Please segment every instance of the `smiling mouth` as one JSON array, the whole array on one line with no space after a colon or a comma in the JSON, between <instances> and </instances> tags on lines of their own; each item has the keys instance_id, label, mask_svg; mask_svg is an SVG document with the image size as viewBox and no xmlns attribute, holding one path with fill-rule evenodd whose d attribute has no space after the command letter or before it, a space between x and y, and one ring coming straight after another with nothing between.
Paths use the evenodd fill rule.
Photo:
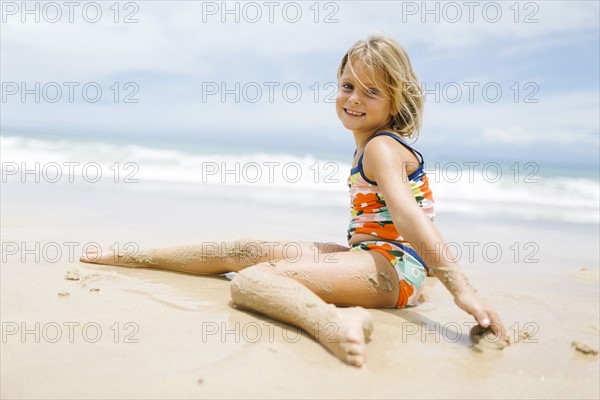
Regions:
<instances>
[{"instance_id":1,"label":"smiling mouth","mask_svg":"<svg viewBox=\"0 0 600 400\"><path fill-rule=\"evenodd\" d=\"M345 113L349 115L357 117L363 116L366 114L364 113L357 112L347 109L348 108L344 108Z\"/></svg>"}]
</instances>

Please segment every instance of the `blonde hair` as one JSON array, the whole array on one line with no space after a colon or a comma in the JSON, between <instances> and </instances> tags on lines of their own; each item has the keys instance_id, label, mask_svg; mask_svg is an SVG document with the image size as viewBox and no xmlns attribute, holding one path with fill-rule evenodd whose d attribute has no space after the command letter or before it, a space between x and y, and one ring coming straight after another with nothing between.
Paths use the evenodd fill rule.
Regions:
<instances>
[{"instance_id":1,"label":"blonde hair","mask_svg":"<svg viewBox=\"0 0 600 400\"><path fill-rule=\"evenodd\" d=\"M406 137L417 137L420 129L423 111L423 93L417 76L412 67L407 53L404 48L391 38L380 34L376 34L355 43L343 57L337 72L338 82L347 65L363 90L367 89L363 82L358 79L353 67L354 63L359 62L369 74L372 81L378 81L374 78L378 75L383 77L384 95L391 100L393 110L397 113L391 117L389 123L394 131Z\"/></svg>"}]
</instances>

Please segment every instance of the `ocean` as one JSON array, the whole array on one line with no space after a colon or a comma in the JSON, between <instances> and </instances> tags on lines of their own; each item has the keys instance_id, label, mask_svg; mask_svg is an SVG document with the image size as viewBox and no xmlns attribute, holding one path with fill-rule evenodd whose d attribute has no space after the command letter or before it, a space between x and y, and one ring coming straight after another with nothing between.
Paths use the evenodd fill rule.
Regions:
<instances>
[{"instance_id":1,"label":"ocean","mask_svg":"<svg viewBox=\"0 0 600 400\"><path fill-rule=\"evenodd\" d=\"M262 150L250 147L246 149L220 142L176 144L166 139L138 144L125 138L102 139L58 138L3 133L0 137L3 187L10 190L10 183L50 184L72 182L83 184L110 183L128 185L149 193L164 190L166 184L171 191L200 195L209 187L225 199L237 201L245 200L272 205L326 210L348 208L348 190L346 182L351 166L351 152L332 152L330 157L317 156L296 148L285 149L274 146ZM435 160L426 156L426 168L436 203L436 212L480 219L598 224L600 220L600 191L598 169L593 167L574 167L526 162L509 163ZM243 188L244 199L235 188Z\"/></svg>"}]
</instances>

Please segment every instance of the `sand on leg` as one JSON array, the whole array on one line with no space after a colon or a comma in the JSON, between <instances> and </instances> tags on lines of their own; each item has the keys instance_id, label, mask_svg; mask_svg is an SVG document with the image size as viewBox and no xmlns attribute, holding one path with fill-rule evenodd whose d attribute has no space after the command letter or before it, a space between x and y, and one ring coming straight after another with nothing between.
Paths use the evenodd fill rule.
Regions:
<instances>
[{"instance_id":1,"label":"sand on leg","mask_svg":"<svg viewBox=\"0 0 600 400\"><path fill-rule=\"evenodd\" d=\"M274 263L263 263L244 269L233 278L231 286L232 301L237 307L261 313L279 321L291 324L304 330L342 361L355 366L362 366L366 360L366 342L373 328L371 315L362 307L377 308L390 308L395 306L399 295L398 274L384 257L371 251L354 253L347 251L321 255L318 260L300 259L294 263L289 260L281 260ZM335 306L355 306L350 308L339 308Z\"/></svg>"},{"instance_id":2,"label":"sand on leg","mask_svg":"<svg viewBox=\"0 0 600 400\"><path fill-rule=\"evenodd\" d=\"M128 267L137 267L154 268L196 274L221 274L229 272L236 272L255 264L285 259L293 260L313 257L323 254L344 251L349 248L333 243L300 241L296 242L286 241L267 241L247 238L226 242L207 242L191 245L141 250L133 248L125 249L117 253L109 249L99 249L92 246L86 248L86 252L81 256L80 261L90 263Z\"/></svg>"}]
</instances>

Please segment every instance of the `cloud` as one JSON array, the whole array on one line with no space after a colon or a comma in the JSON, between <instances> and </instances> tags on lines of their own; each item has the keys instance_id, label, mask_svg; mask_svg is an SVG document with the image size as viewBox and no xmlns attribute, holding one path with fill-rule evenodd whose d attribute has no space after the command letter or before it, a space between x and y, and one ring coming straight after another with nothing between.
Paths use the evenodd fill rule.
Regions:
<instances>
[{"instance_id":1,"label":"cloud","mask_svg":"<svg viewBox=\"0 0 600 400\"><path fill-rule=\"evenodd\" d=\"M224 14L228 22L221 22L222 14L203 14L203 8L210 4L250 10L247 2L184 2L142 1L135 16L140 21L132 24L114 23L110 2L102 2L104 17L96 24L86 23L77 13L75 23L20 22L20 16L3 16L10 19L0 25L0 62L2 81L27 82L102 82L134 80L140 84L140 104L25 104L10 102L2 104L3 126L69 127L84 131L92 126L102 129L134 132L232 129L243 135L259 135L279 129L315 138L324 132L340 129L332 104L314 103L307 87L302 101L293 104L279 100L273 103L239 103L201 102L197 87L206 80L303 81L332 81L341 55L355 41L377 31L386 32L400 41L429 78L489 82L502 78L502 85L531 80L532 73L546 80L536 97L540 103L513 102L507 85L501 102L491 103L478 99L472 103L427 102L424 127L439 137L449 137L461 143L512 143L521 146L534 146L539 142L598 144L599 89L586 87L586 79L597 79L597 65L589 65L589 77L575 77L539 62L541 56L552 59L554 49L593 35L595 47L586 50L598 54L598 29L599 7L598 2L476 2L474 22L469 22L465 2L295 2L302 8L302 18L296 23L286 22L282 12L285 2L277 2L272 22L268 21L264 2L254 3L262 6L262 19L256 24L243 19L234 23L235 14ZM488 6L488 20L494 10L487 3L500 5L503 18L494 23L485 20L481 12ZM461 7L462 18L456 24L450 21L451 3ZM551 87L553 78L561 80L568 89ZM524 23L527 14L538 22ZM423 7L439 9L428 15ZM324 23L328 15L338 22ZM121 8L120 19L127 13Z\"/></svg>"},{"instance_id":2,"label":"cloud","mask_svg":"<svg viewBox=\"0 0 600 400\"><path fill-rule=\"evenodd\" d=\"M537 103L514 102L509 98L494 104L480 99L473 103L466 102L454 104L443 102L426 103L425 128L444 136L444 132L454 132L453 139L473 142L492 143L504 142L525 145L539 142L597 144L600 130L598 118L598 109L600 109L600 91L596 90L566 92L539 98ZM460 136L456 137L456 132L461 132Z\"/></svg>"},{"instance_id":3,"label":"cloud","mask_svg":"<svg viewBox=\"0 0 600 400\"><path fill-rule=\"evenodd\" d=\"M332 52L340 55L353 42L375 31L386 31L408 46L423 45L433 58L437 52L447 57L453 51L509 42L508 51L515 51L515 41L533 46L543 46L553 34L565 35L598 28L598 3L591 2L534 2L527 3L538 8L528 9L521 2L517 8L509 2L491 2L500 5L502 16L498 22L491 23L483 10L492 15L484 3L474 2L473 23L469 22L469 11L464 2L450 2L459 6L462 17L457 23L449 22L448 2L376 2L367 4L363 2L339 2L319 3L318 7L301 1L302 18L296 23L287 22L283 11L286 2L279 2L273 13L273 22L269 22L267 7L261 6L262 18L256 23L249 22L252 10L242 13L248 3L234 2L144 2L135 3L139 8L134 15L140 22L129 24L113 22L114 13L109 7L111 3L102 3L104 17L97 23L87 23L76 8L74 23L69 23L64 15L58 23L36 22L29 16L26 23L20 23L20 14L4 16L8 21L2 24L2 61L3 79L22 81L40 79L67 80L89 80L134 71L149 71L188 75L198 77L219 69L225 60L243 64L246 59L262 59L264 63L288 57L307 56ZM235 24L235 15L225 13L222 7L236 7L242 19ZM220 7L217 14L206 14L207 3ZM439 22L435 22L436 14L427 14L426 7L438 9ZM530 14L539 21L535 23L522 22ZM514 23L515 9L519 9L518 23ZM327 16L339 22L324 23ZM120 20L128 13L121 9ZM415 15L412 10L409 6L419 8Z\"/></svg>"},{"instance_id":4,"label":"cloud","mask_svg":"<svg viewBox=\"0 0 600 400\"><path fill-rule=\"evenodd\" d=\"M519 145L527 145L535 143L546 143L569 144L577 143L583 146L590 145L596 145L600 144L598 134L593 132L585 131L575 132L571 130L567 132L563 130L555 129L538 129L536 130L517 125L505 127L494 126L483 128L483 139L491 143L503 143Z\"/></svg>"}]
</instances>

